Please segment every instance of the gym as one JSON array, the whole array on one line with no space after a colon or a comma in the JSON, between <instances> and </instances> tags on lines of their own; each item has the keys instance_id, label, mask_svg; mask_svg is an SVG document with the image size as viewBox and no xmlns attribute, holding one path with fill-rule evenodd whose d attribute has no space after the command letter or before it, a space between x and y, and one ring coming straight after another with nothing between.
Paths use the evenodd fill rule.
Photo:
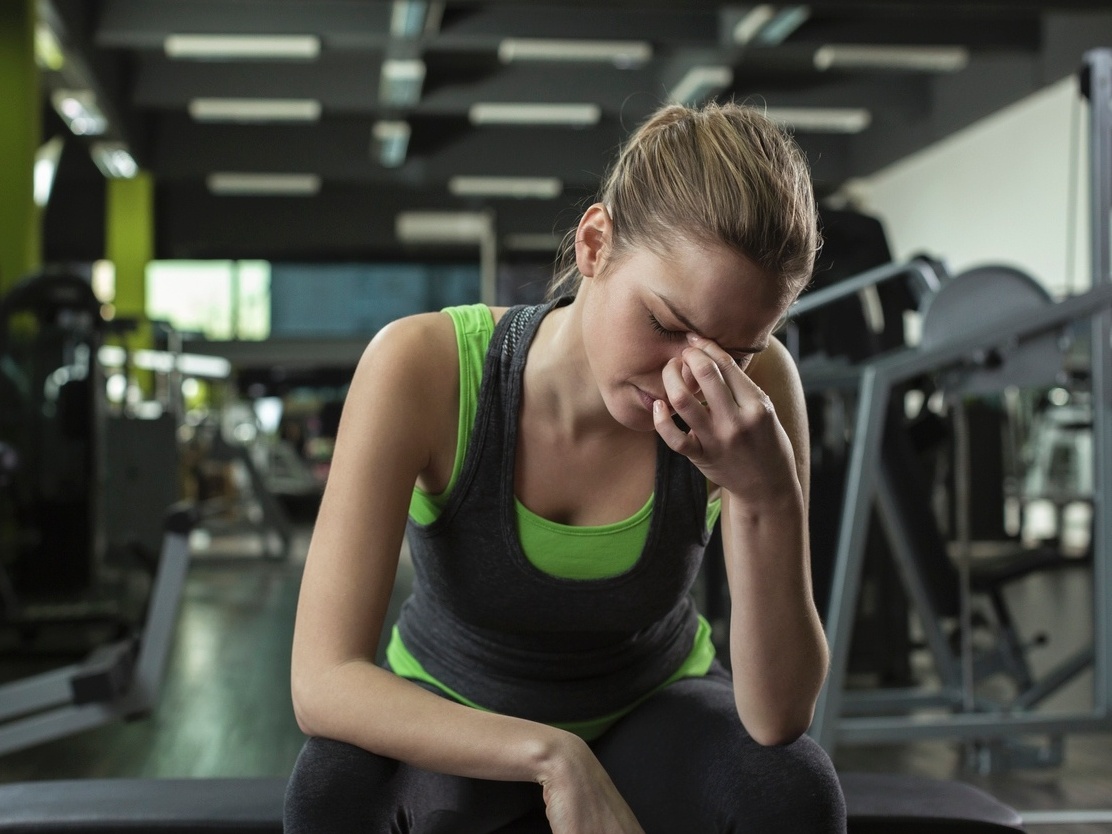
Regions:
<instances>
[{"instance_id":1,"label":"gym","mask_svg":"<svg viewBox=\"0 0 1112 834\"><path fill-rule=\"evenodd\" d=\"M495 307L543 304L561 252L620 146L661 105L753 104L798 142L809 168L823 241L810 280L774 330L798 370L808 433L810 582L830 661L807 734L829 756L842 785L850 834L1112 833L1112 10L1106 0L826 2L796 5L654 0L5 0L0 10L0 340L0 832L281 831L287 784L306 739L291 696L291 653L302 580L353 379L369 342L395 320L477 302ZM720 660L730 663L731 607L721 524L715 525L690 595ZM374 662L384 664L393 626L422 571L404 541ZM497 831L549 831L542 815Z\"/></svg>"}]
</instances>

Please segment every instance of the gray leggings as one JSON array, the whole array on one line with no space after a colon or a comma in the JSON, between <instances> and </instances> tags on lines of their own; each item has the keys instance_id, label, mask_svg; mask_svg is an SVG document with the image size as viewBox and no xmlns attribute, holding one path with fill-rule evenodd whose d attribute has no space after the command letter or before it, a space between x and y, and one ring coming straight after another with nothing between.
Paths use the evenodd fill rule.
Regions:
<instances>
[{"instance_id":1,"label":"gray leggings","mask_svg":"<svg viewBox=\"0 0 1112 834\"><path fill-rule=\"evenodd\" d=\"M739 723L728 673L719 667L703 678L682 680L657 693L590 745L647 834L778 834L845 834L845 806L839 783L828 756L808 736L786 746L764 747L753 741ZM290 780L285 803L285 833L309 832L395 834L503 834L547 831L540 786L530 783L475 780L422 770L329 739L309 738L302 749Z\"/></svg>"}]
</instances>

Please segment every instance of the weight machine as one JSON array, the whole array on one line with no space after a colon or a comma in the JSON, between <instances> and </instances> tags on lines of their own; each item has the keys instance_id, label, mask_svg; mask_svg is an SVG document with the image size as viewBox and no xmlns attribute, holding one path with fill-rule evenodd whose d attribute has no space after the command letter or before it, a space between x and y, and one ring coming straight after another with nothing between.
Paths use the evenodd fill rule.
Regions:
<instances>
[{"instance_id":1,"label":"weight machine","mask_svg":"<svg viewBox=\"0 0 1112 834\"><path fill-rule=\"evenodd\" d=\"M810 732L831 753L838 742L875 743L951 737L969 741L1003 740L1020 735L1112 730L1112 598L1109 593L1112 546L1112 286L1109 223L1112 212L1112 49L1088 51L1080 74L1081 90L1090 102L1092 285L1089 291L1053 304L1027 276L1000 267L976 271L939 284L927 295L921 344L851 366L830 362L800 369L807 389L839 388L856 391L857 400L826 623L831 665ZM992 705L974 699L967 651L958 662L934 615L938 608L914 551L919 540L901 510L898 479L885 431L892 407L892 394L904 384L930 374L958 401L962 395L998 390L1002 385L1046 382L1060 365L1059 338L1064 329L1087 323L1090 330L1094 521L1092 535L1093 643L1029 686L1012 704ZM863 703L847 690L847 663L871 512L875 506L915 607L918 611L944 687L932 695L870 693ZM857 278L803 297L792 310L793 318L886 280L923 269L918 265L897 264L868 272ZM1031 709L1050 693L1089 666L1093 671L1093 709L1049 715ZM966 560L958 560L962 588L968 592L974 583ZM963 640L968 639L969 611L963 601ZM935 712L914 711L920 707L935 707Z\"/></svg>"}]
</instances>

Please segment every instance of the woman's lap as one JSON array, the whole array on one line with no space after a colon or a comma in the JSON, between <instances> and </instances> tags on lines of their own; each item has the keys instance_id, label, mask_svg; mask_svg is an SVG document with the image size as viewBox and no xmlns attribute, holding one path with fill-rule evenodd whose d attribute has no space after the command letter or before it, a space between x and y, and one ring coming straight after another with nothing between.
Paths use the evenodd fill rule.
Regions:
<instances>
[{"instance_id":1,"label":"woman's lap","mask_svg":"<svg viewBox=\"0 0 1112 834\"><path fill-rule=\"evenodd\" d=\"M753 742L739 722L727 672L717 670L707 677L683 680L652 696L591 745L648 834L684 832L807 832L839 834L845 830L844 805L837 777L825 752L806 736L789 745L766 747ZM474 780L434 773L386 759L350 745L325 739L308 739L292 775L286 803L286 831L356 831L473 834L493 831L513 820L543 811L540 787L531 783Z\"/></svg>"}]
</instances>

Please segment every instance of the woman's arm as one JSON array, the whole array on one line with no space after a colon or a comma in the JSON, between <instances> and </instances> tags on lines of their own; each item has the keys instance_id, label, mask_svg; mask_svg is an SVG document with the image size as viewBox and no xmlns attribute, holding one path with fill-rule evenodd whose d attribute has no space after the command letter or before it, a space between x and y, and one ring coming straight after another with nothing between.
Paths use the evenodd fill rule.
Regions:
<instances>
[{"instance_id":1,"label":"woman's arm","mask_svg":"<svg viewBox=\"0 0 1112 834\"><path fill-rule=\"evenodd\" d=\"M743 372L731 356L714 343L693 335L681 361L702 393L697 397L684 380L684 369L676 359L664 371L670 403L693 430L687 435L677 432L662 407L656 418L657 429L673 449L687 455L722 492L722 546L731 598L730 653L738 715L754 739L763 744L789 743L808 729L827 668L827 646L812 595L807 524L809 443L803 394L797 371L785 348L776 340Z\"/></svg>"},{"instance_id":2,"label":"woman's arm","mask_svg":"<svg viewBox=\"0 0 1112 834\"><path fill-rule=\"evenodd\" d=\"M778 489L775 478L767 491L746 495L723 490L722 527L724 557L731 598L730 649L736 699L752 735L764 744L792 741L807 730L828 668L827 645L812 593L808 531L809 479L809 440L804 398L796 367L782 344L774 339L748 370L749 377L767 396L772 408L769 417L780 425L768 428L781 449L786 438L795 482Z\"/></svg>"},{"instance_id":3,"label":"woman's arm","mask_svg":"<svg viewBox=\"0 0 1112 834\"><path fill-rule=\"evenodd\" d=\"M615 823L627 810L587 745L573 735L542 724L480 711L443 699L373 664L395 578L412 488L419 475L427 471L446 430L454 437L458 405L458 360L453 327L447 315L431 314L398 321L381 331L369 345L356 370L342 416L329 477L307 557L297 611L292 654L292 697L298 724L305 733L340 740L413 765L450 774L489 779L542 783L551 809L571 818L555 831L611 830L637 833L636 822ZM583 828L581 810L566 811L572 805L595 809L602 828Z\"/></svg>"}]
</instances>

